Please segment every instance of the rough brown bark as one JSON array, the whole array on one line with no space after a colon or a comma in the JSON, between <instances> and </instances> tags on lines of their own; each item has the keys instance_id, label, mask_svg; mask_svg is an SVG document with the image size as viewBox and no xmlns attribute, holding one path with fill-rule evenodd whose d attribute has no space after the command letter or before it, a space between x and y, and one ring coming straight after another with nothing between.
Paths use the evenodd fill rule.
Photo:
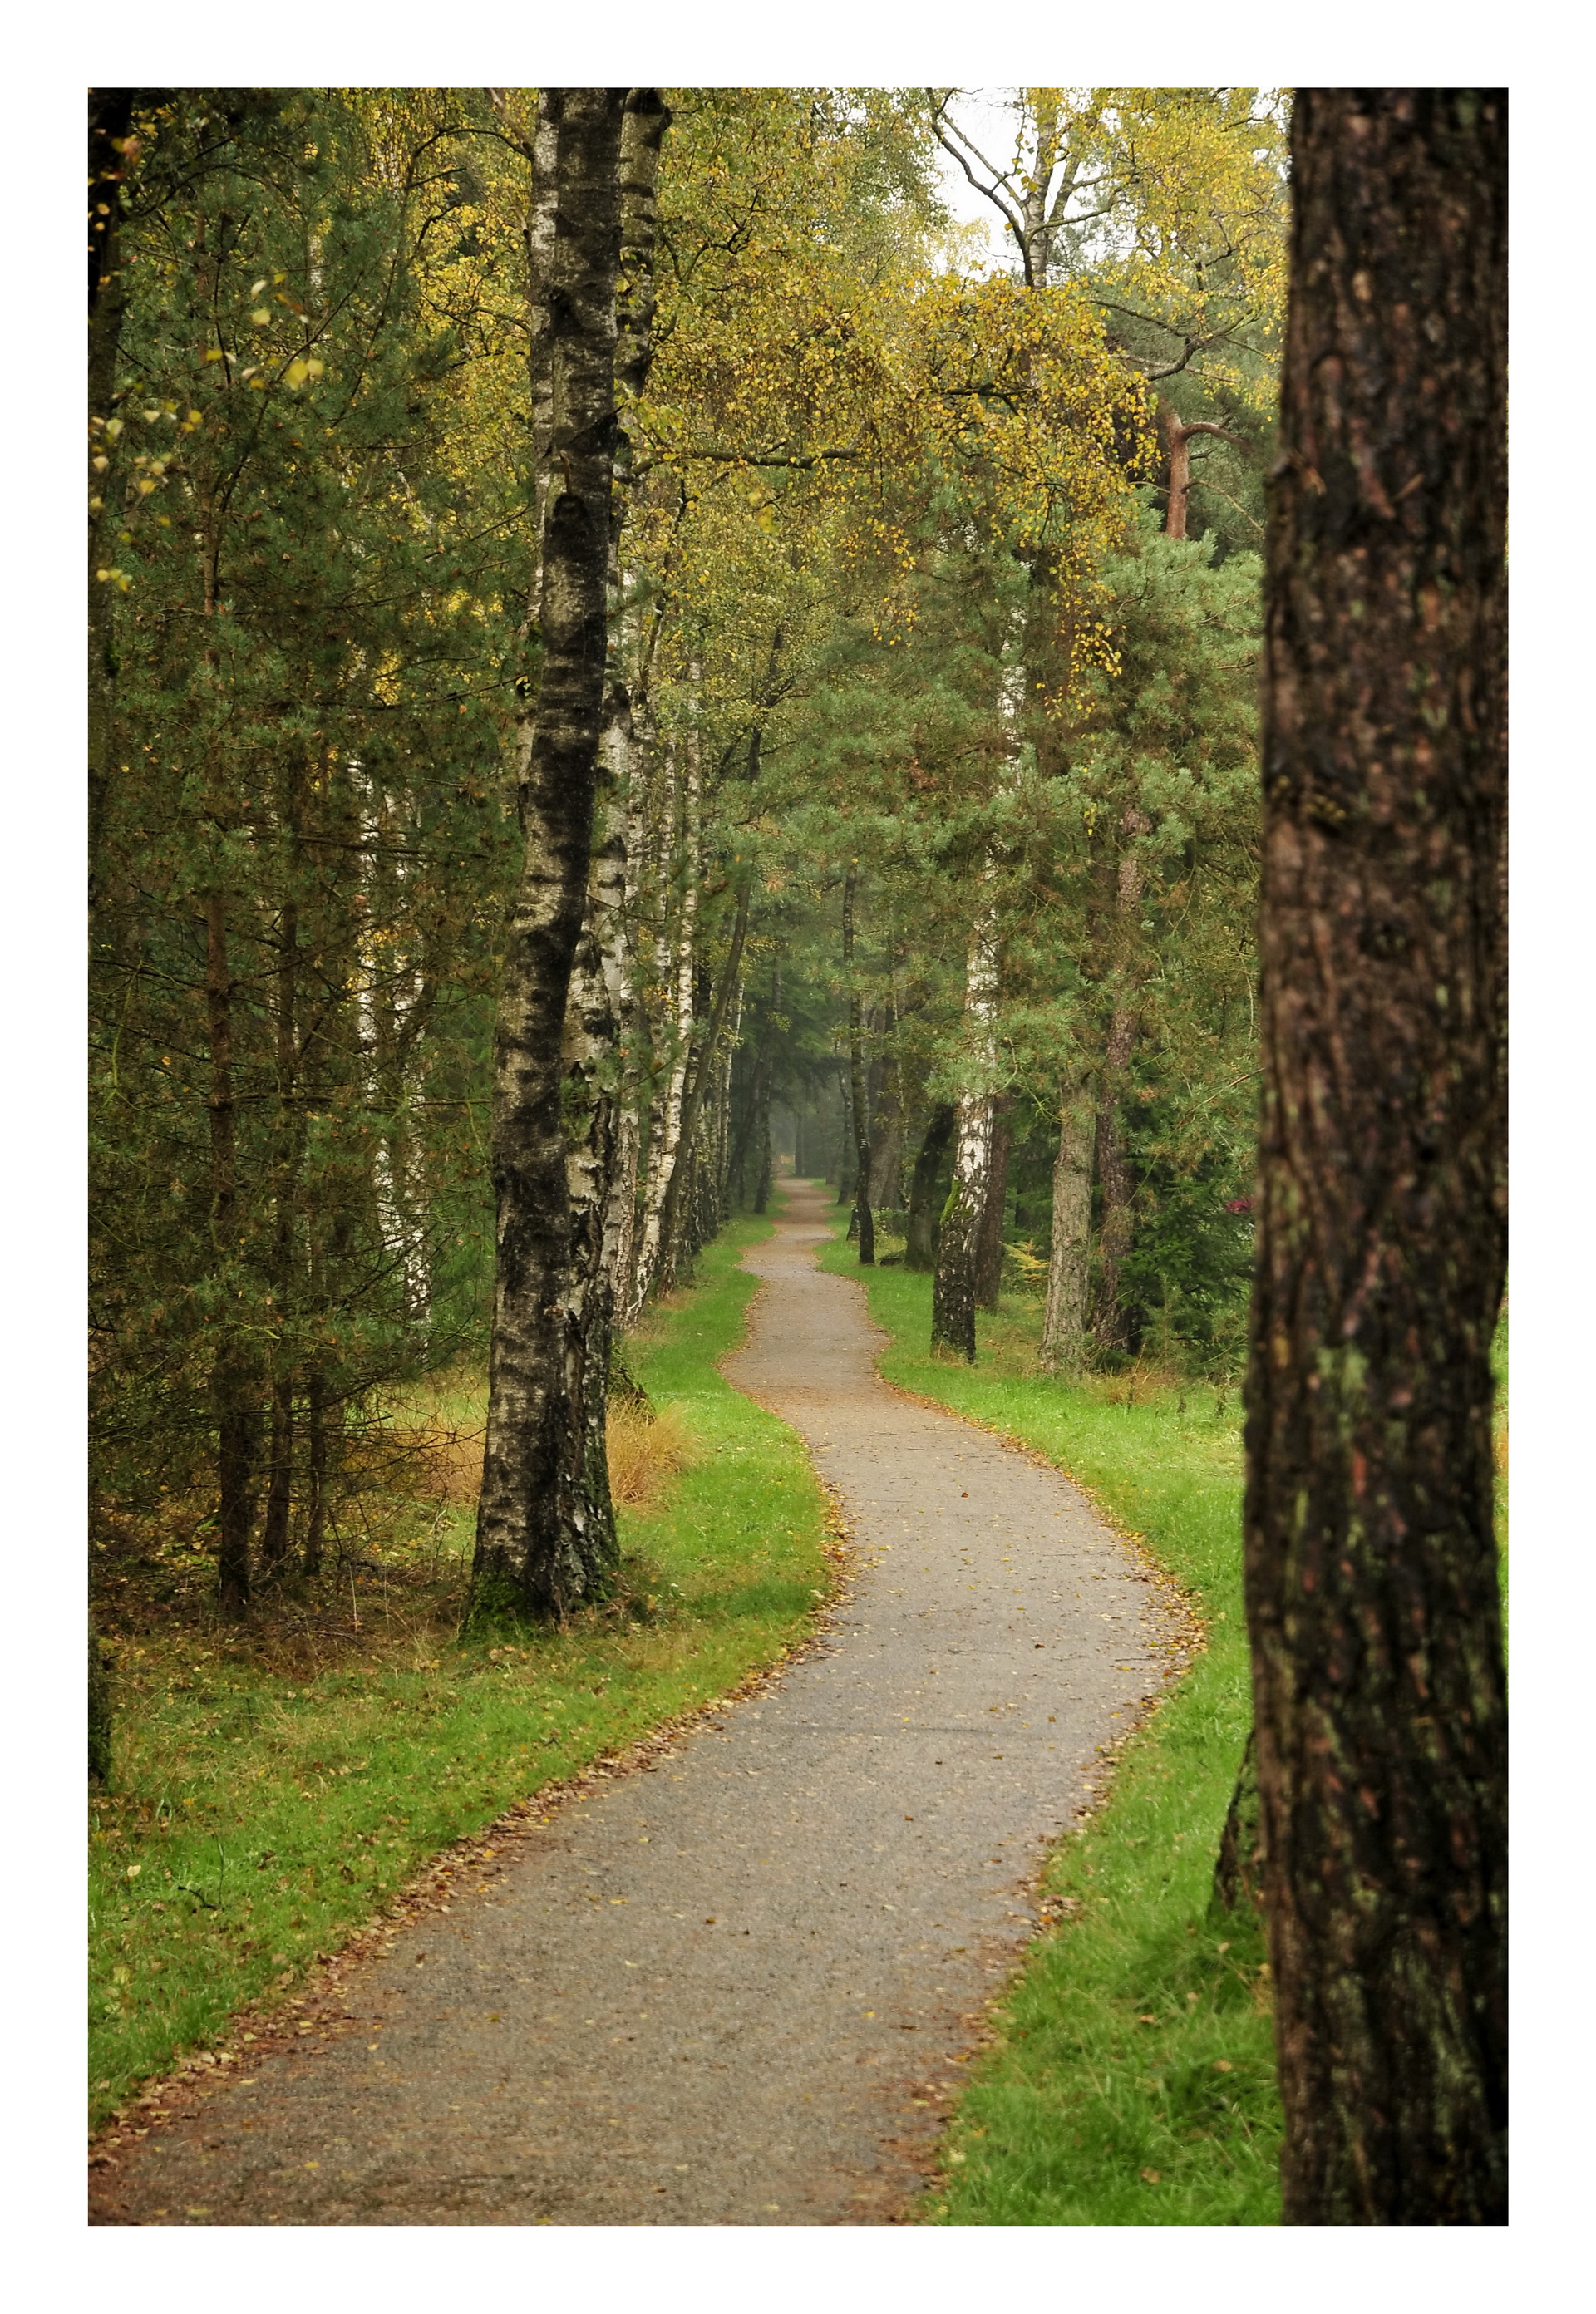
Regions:
<instances>
[{"instance_id":1,"label":"rough brown bark","mask_svg":"<svg viewBox=\"0 0 1596 2314\"><path fill-rule=\"evenodd\" d=\"M88 517L88 757L90 877L93 894L110 778L115 702L113 584L95 575L105 564L105 540L114 531L105 514L105 464L110 446L103 429L115 407L115 367L126 299L118 260L126 153L136 92L130 89L97 89L89 91L88 128L89 502Z\"/></svg>"},{"instance_id":2,"label":"rough brown bark","mask_svg":"<svg viewBox=\"0 0 1596 2314\"><path fill-rule=\"evenodd\" d=\"M492 1170L497 1203L497 1264L487 1438L474 1571L479 1597L506 1588L530 1612L561 1614L603 1590L611 1570L613 1531L592 1515L585 1473L589 1440L583 1403L582 1328L571 1305L572 1248L563 1093L562 1036L572 965L587 888L606 656L606 599L614 433L615 288L619 236L618 159L625 91L574 88L541 92L538 151L546 154L545 125L554 123L555 218L545 307L550 350L550 479L542 523L540 617L543 652L540 689L522 793L526 859L511 919L495 1041Z\"/></svg>"},{"instance_id":3,"label":"rough brown bark","mask_svg":"<svg viewBox=\"0 0 1596 2314\"><path fill-rule=\"evenodd\" d=\"M1078 1372L1084 1357L1089 1268L1091 1177L1097 1122L1089 1087L1065 1082L1060 1094L1060 1136L1053 1179L1050 1256L1040 1361L1046 1371Z\"/></svg>"},{"instance_id":4,"label":"rough brown bark","mask_svg":"<svg viewBox=\"0 0 1596 2314\"><path fill-rule=\"evenodd\" d=\"M932 1110L913 1171L904 1266L925 1273L935 1268L938 1227L936 1188L940 1167L952 1139L957 1113L953 1104L941 1104Z\"/></svg>"},{"instance_id":5,"label":"rough brown bark","mask_svg":"<svg viewBox=\"0 0 1596 2314\"><path fill-rule=\"evenodd\" d=\"M1266 568L1259 1231L1247 1394L1246 1579L1285 2143L1284 2217L1296 2225L1505 2222L1505 1703L1492 1506L1490 1346L1504 1271L1503 947L1506 100L1502 91L1304 89L1295 98L1291 300Z\"/></svg>"},{"instance_id":6,"label":"rough brown bark","mask_svg":"<svg viewBox=\"0 0 1596 2314\"><path fill-rule=\"evenodd\" d=\"M273 1218L273 1291L279 1330L287 1332L294 1305L295 1233L300 1191L304 1111L298 1082L297 986L299 959L299 911L294 894L298 874L303 776L297 765L288 774L286 818L290 851L290 888L282 908L275 1030L278 1117ZM261 1559L267 1568L278 1568L288 1554L295 1427L293 1367L279 1338L272 1370L269 1487L261 1534Z\"/></svg>"},{"instance_id":7,"label":"rough brown bark","mask_svg":"<svg viewBox=\"0 0 1596 2314\"><path fill-rule=\"evenodd\" d=\"M1145 866L1136 841L1149 829L1146 817L1134 802L1124 814L1123 827L1127 843L1119 864L1113 940L1116 963L1115 990L1100 1073L1096 1147L1100 1204L1098 1277L1093 1329L1098 1347L1120 1353L1129 1346L1129 1322L1121 1300L1121 1272L1133 1241L1135 1181L1123 1138L1121 1109L1138 1028L1137 959Z\"/></svg>"}]
</instances>

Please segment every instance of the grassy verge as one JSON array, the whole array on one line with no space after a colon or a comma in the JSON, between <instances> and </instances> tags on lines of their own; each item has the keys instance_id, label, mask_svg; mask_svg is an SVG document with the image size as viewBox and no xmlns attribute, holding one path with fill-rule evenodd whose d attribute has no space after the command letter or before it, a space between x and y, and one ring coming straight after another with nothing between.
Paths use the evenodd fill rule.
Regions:
<instances>
[{"instance_id":1,"label":"grassy verge","mask_svg":"<svg viewBox=\"0 0 1596 2314\"><path fill-rule=\"evenodd\" d=\"M803 1636L827 1582L823 1498L795 1435L724 1383L712 1362L737 1342L755 1282L735 1265L770 1223L736 1223L703 1257L697 1283L651 1316L628 1347L634 1370L687 1449L688 1464L658 1508L621 1513L626 1579L615 1603L560 1631L461 1630L472 1514L460 1485L366 1531L344 1559L343 1622L301 1616L295 1647L260 1630L233 1634L197 1610L137 1616L125 1580L111 1630L119 1712L112 1788L91 1799L91 2106L98 2124L138 2082L215 2037L242 2002L289 1992L313 1962L365 1922L442 1846L491 1822L507 1806L727 1689ZM445 1411L469 1435L472 1391Z\"/></svg>"},{"instance_id":2,"label":"grassy verge","mask_svg":"<svg viewBox=\"0 0 1596 2314\"><path fill-rule=\"evenodd\" d=\"M1265 1947L1252 1916L1209 1916L1212 1864L1251 1711L1239 1572L1240 1450L1236 1403L1205 1384L1128 1390L1124 1380L1070 1388L1036 1371L1040 1310L1018 1299L980 1324L980 1358L974 1370L929 1357L930 1279L896 1267L863 1273L842 1243L822 1252L823 1266L866 1281L874 1319L893 1338L880 1363L887 1378L1038 1449L1089 1488L1119 1524L1138 1535L1187 1592L1208 1629L1208 1647L1124 1748L1107 1806L1054 1851L1045 1884L1067 1906L1065 1921L1037 1942L995 2019L999 2038L973 2071L946 2141L943 2184L926 2206L932 2221L958 2225L1265 2225L1278 2222L1279 2117Z\"/></svg>"}]
</instances>

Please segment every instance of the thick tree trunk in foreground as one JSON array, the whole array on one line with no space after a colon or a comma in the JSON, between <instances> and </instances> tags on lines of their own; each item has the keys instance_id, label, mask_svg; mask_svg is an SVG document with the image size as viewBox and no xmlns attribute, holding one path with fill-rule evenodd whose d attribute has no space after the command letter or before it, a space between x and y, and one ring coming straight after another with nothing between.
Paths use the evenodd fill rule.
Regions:
<instances>
[{"instance_id":1,"label":"thick tree trunk in foreground","mask_svg":"<svg viewBox=\"0 0 1596 2314\"><path fill-rule=\"evenodd\" d=\"M1091 1175L1097 1123L1090 1089L1066 1083L1061 1091L1059 1145L1053 1176L1052 1232L1041 1354L1044 1369L1069 1373L1078 1372L1084 1357L1089 1268Z\"/></svg>"},{"instance_id":2,"label":"thick tree trunk in foreground","mask_svg":"<svg viewBox=\"0 0 1596 2314\"><path fill-rule=\"evenodd\" d=\"M1503 1276L1504 450L1506 106L1503 92L1305 90L1295 98L1291 303L1267 562L1259 1236L1248 1381L1246 1564L1264 1852L1285 2124L1284 2218L1295 2225L1505 2222L1505 1700L1492 1506L1490 1346Z\"/></svg>"},{"instance_id":3,"label":"thick tree trunk in foreground","mask_svg":"<svg viewBox=\"0 0 1596 2314\"><path fill-rule=\"evenodd\" d=\"M913 1172L908 1220L905 1267L923 1272L935 1269L938 1223L935 1192L941 1164L953 1135L957 1113L951 1104L942 1104L932 1111Z\"/></svg>"},{"instance_id":4,"label":"thick tree trunk in foreground","mask_svg":"<svg viewBox=\"0 0 1596 2314\"><path fill-rule=\"evenodd\" d=\"M497 1267L487 1438L474 1571L478 1589L503 1585L533 1612L562 1613L602 1591L610 1571L613 1531L593 1515L584 1472L587 1445L580 1315L570 1301L573 1252L563 1101L562 1035L572 967L587 888L606 656L606 596L614 433L615 287L619 235L618 161L625 91L557 88L540 94L540 122L555 119L556 219L548 294L551 472L542 529L541 584L542 679L522 797L526 850L522 884L513 906L495 1041L492 1168L497 1203Z\"/></svg>"}]
</instances>

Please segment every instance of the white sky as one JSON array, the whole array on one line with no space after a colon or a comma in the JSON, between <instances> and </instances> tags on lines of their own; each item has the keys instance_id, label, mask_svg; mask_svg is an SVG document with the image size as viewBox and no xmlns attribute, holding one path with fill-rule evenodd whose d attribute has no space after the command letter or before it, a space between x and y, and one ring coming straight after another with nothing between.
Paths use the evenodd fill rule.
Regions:
<instances>
[{"instance_id":1,"label":"white sky","mask_svg":"<svg viewBox=\"0 0 1596 2314\"><path fill-rule=\"evenodd\" d=\"M939 147L942 196L956 223L977 227L982 237L974 245L974 252L998 270L1006 270L1016 260L1016 245L992 205L973 188L956 161ZM949 109L953 118L996 167L1005 166L1012 157L1016 119L1010 102L1012 92L1001 87L962 89Z\"/></svg>"}]
</instances>

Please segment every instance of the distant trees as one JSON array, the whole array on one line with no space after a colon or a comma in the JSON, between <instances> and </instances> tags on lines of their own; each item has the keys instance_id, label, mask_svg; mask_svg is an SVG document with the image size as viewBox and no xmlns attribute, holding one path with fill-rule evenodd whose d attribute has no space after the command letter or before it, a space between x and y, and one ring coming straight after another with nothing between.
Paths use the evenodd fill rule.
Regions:
<instances>
[{"instance_id":1,"label":"distant trees","mask_svg":"<svg viewBox=\"0 0 1596 2314\"><path fill-rule=\"evenodd\" d=\"M1505 1693L1493 1512L1490 1350L1504 1268L1503 963L1506 96L1501 90L1301 90L1292 122L1292 289L1267 573L1262 973L1264 1082L1258 1248L1248 1382L1246 1551L1264 1859L1285 2118L1284 2218L1296 2225L1505 2223Z\"/></svg>"}]
</instances>

